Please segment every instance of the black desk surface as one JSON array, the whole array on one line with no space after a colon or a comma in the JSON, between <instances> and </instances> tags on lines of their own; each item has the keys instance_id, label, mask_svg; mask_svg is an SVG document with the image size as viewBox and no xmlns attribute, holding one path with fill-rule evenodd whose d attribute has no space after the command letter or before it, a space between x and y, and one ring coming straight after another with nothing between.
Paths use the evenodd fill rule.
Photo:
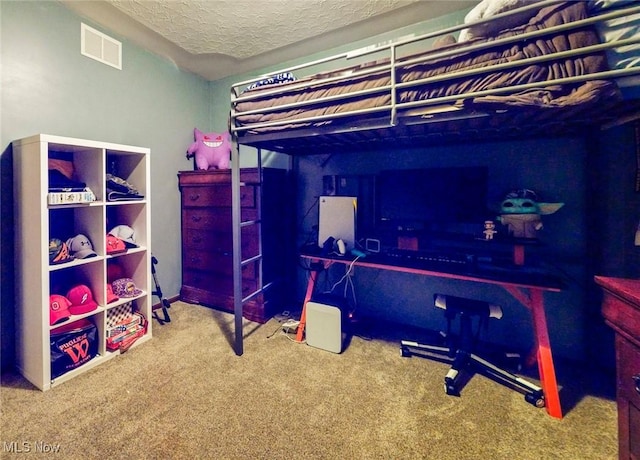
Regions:
<instances>
[{"instance_id":1,"label":"black desk surface","mask_svg":"<svg viewBox=\"0 0 640 460\"><path fill-rule=\"evenodd\" d=\"M319 248L307 246L301 249L301 256L307 258L315 258L348 264L354 261L359 265L382 269L395 269L401 271L422 272L426 275L468 279L479 281L492 282L498 284L509 284L526 287L531 287L557 291L565 289L567 284L562 277L542 267L526 265L519 266L514 264L480 260L471 256L466 264L427 262L423 260L404 260L381 253L368 253L362 258L349 253L343 256L334 253L326 254Z\"/></svg>"}]
</instances>

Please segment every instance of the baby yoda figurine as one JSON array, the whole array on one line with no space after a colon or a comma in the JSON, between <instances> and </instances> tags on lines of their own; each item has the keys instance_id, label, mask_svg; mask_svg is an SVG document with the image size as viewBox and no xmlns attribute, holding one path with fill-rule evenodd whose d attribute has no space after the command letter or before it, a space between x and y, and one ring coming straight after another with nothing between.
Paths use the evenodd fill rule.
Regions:
<instances>
[{"instance_id":1,"label":"baby yoda figurine","mask_svg":"<svg viewBox=\"0 0 640 460\"><path fill-rule=\"evenodd\" d=\"M522 189L513 191L507 194L501 205L500 214L497 218L497 220L508 227L508 231L511 236L519 238L536 238L537 232L543 228L542 220L540 216L552 214L559 210L565 203L544 203L538 202L535 192L527 189Z\"/></svg>"}]
</instances>

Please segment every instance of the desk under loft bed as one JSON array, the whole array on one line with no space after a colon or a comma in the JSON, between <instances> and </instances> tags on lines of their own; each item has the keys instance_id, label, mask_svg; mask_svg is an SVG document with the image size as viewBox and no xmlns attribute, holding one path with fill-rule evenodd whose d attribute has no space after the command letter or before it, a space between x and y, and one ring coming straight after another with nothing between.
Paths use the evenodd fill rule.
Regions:
<instances>
[{"instance_id":1,"label":"desk under loft bed","mask_svg":"<svg viewBox=\"0 0 640 460\"><path fill-rule=\"evenodd\" d=\"M256 294L243 298L241 292L240 228L251 223L240 222L240 202L239 145L255 147L260 154L264 149L293 156L360 151L391 142L398 148L429 146L446 143L480 140L505 140L576 135L640 118L640 99L632 94L640 88L640 5L622 1L596 0L584 2L545 0L442 30L373 45L284 69L234 84L231 89L230 130L233 138L232 161L234 274L235 352L242 355L242 305Z\"/></svg>"}]
</instances>

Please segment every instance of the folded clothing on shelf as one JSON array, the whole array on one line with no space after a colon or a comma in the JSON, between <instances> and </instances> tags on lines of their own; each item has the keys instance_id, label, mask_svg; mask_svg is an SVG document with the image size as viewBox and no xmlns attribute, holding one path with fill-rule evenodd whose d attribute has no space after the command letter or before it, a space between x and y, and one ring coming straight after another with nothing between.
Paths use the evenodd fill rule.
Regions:
<instances>
[{"instance_id":1,"label":"folded clothing on shelf","mask_svg":"<svg viewBox=\"0 0 640 460\"><path fill-rule=\"evenodd\" d=\"M125 180L117 176L110 174L106 174L107 201L143 200L144 196L140 194L136 187Z\"/></svg>"},{"instance_id":2,"label":"folded clothing on shelf","mask_svg":"<svg viewBox=\"0 0 640 460\"><path fill-rule=\"evenodd\" d=\"M75 179L74 167L72 162L58 159L48 159L48 204L54 205L75 203L90 202L96 201L95 195L84 181L82 182Z\"/></svg>"},{"instance_id":3,"label":"folded clothing on shelf","mask_svg":"<svg viewBox=\"0 0 640 460\"><path fill-rule=\"evenodd\" d=\"M143 200L144 196L136 194L126 193L114 191L108 189L107 194L107 201L122 201L139 200Z\"/></svg>"},{"instance_id":4,"label":"folded clothing on shelf","mask_svg":"<svg viewBox=\"0 0 640 460\"><path fill-rule=\"evenodd\" d=\"M86 187L86 183L74 180L68 177L57 170L52 170L50 169L48 173L49 184L48 187L49 191L84 191Z\"/></svg>"}]
</instances>

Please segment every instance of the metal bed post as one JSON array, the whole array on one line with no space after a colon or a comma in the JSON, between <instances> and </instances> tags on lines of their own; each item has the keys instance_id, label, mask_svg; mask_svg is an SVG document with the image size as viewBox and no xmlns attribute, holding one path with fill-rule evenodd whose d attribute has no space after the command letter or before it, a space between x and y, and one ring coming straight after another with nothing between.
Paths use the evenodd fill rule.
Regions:
<instances>
[{"instance_id":1,"label":"metal bed post","mask_svg":"<svg viewBox=\"0 0 640 460\"><path fill-rule=\"evenodd\" d=\"M239 153L240 147L235 132L232 136L232 169L231 173L232 179L232 218L233 250L232 258L233 264L233 288L234 310L234 328L235 336L234 347L236 355L241 356L243 352L243 307L245 302L264 291L263 275L262 230L261 232L262 216L253 221L242 222L241 209L241 196L240 189L242 185L240 174ZM249 225L258 225L258 254L246 260L242 260L242 243L241 239L242 227ZM243 297L242 288L242 265L258 260L258 277L259 285L258 289L247 297ZM256 152L257 156L257 167L259 186L258 209L263 201L263 178L262 149L258 148Z\"/></svg>"},{"instance_id":2,"label":"metal bed post","mask_svg":"<svg viewBox=\"0 0 640 460\"><path fill-rule=\"evenodd\" d=\"M231 174L232 196L232 226L233 248L232 258L233 264L233 286L234 308L234 327L235 337L234 348L237 356L243 355L243 314L241 260L241 220L240 197L240 179L239 146L237 134L234 130L232 134L231 164L232 166Z\"/></svg>"},{"instance_id":3,"label":"metal bed post","mask_svg":"<svg viewBox=\"0 0 640 460\"><path fill-rule=\"evenodd\" d=\"M257 166L259 182L260 183L258 200L259 198L258 207L260 213L259 217L255 225L257 225L258 240L258 291L262 291L265 287L263 276L263 246L262 235L263 215L264 189L262 155L262 148L256 148L257 161Z\"/></svg>"}]
</instances>

